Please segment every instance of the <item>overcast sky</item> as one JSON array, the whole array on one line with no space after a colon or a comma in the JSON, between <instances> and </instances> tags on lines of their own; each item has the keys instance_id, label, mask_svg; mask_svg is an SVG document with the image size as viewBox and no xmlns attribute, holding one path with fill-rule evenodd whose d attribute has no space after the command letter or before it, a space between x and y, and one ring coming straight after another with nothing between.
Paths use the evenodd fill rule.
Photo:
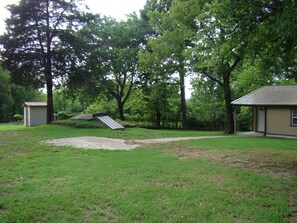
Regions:
<instances>
[{"instance_id":1,"label":"overcast sky","mask_svg":"<svg viewBox=\"0 0 297 223\"><path fill-rule=\"evenodd\" d=\"M127 14L134 12L134 11L138 13L140 9L142 9L146 2L146 0L85 0L86 5L88 5L92 13L99 13L103 15L110 16L117 19L125 19ZM5 25L4 21L8 16L9 18L10 14L5 8L7 4L15 4L19 2L19 0L11 0L7 1L3 0L0 0L0 35L4 33L5 29Z\"/></svg>"}]
</instances>

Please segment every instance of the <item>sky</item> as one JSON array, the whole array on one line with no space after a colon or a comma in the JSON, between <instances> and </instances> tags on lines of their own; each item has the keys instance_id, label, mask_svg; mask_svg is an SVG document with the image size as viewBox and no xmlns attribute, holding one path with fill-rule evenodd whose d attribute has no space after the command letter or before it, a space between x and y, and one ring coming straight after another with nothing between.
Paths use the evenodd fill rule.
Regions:
<instances>
[{"instance_id":1,"label":"sky","mask_svg":"<svg viewBox=\"0 0 297 223\"><path fill-rule=\"evenodd\" d=\"M117 19L121 19L121 20L125 19L127 14L134 12L134 11L138 13L140 9L141 9L145 6L146 0L85 0L86 5L89 7L91 12L95 13L99 13L103 15L110 16ZM20 1L18 0L8 0L10 1L1 0L0 3L0 35L4 33L5 29L5 24L4 20L11 15L10 14L5 8L7 4L16 4Z\"/></svg>"},{"instance_id":2,"label":"sky","mask_svg":"<svg viewBox=\"0 0 297 223\"><path fill-rule=\"evenodd\" d=\"M99 13L102 15L109 16L120 20L124 20L128 14L134 12L138 13L140 9L141 9L145 6L146 0L85 0L85 3L89 8L92 13ZM4 20L10 16L10 13L5 9L6 5L11 4L16 4L20 1L18 0L9 0L9 2L4 0L0 0L0 35L2 35L5 31L5 24ZM186 78L186 98L190 98L191 94L190 83L189 78Z\"/></svg>"}]
</instances>

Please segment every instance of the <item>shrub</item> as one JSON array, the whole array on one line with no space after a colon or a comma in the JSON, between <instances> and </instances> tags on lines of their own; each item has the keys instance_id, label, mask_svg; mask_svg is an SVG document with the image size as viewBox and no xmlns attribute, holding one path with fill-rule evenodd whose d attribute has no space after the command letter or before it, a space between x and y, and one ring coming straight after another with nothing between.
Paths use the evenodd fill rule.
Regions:
<instances>
[{"instance_id":1,"label":"shrub","mask_svg":"<svg viewBox=\"0 0 297 223\"><path fill-rule=\"evenodd\" d=\"M73 114L69 114L65 112L58 112L57 115L57 120L65 120L70 118L74 116Z\"/></svg>"},{"instance_id":2,"label":"shrub","mask_svg":"<svg viewBox=\"0 0 297 223\"><path fill-rule=\"evenodd\" d=\"M105 126L99 122L95 120L63 120L59 120L52 123L53 124L67 126L73 127L76 128L105 128Z\"/></svg>"},{"instance_id":3,"label":"shrub","mask_svg":"<svg viewBox=\"0 0 297 223\"><path fill-rule=\"evenodd\" d=\"M14 116L13 114L13 121L18 122L19 122L23 121L23 117L24 119L23 115L19 114L15 114Z\"/></svg>"}]
</instances>

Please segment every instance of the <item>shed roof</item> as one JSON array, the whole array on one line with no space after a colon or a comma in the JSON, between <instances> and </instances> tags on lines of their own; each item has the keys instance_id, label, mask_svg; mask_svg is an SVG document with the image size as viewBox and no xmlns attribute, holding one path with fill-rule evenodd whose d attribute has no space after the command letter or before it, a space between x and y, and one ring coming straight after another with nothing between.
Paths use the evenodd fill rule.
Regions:
<instances>
[{"instance_id":1,"label":"shed roof","mask_svg":"<svg viewBox=\"0 0 297 223\"><path fill-rule=\"evenodd\" d=\"M262 106L269 106L267 105L276 106L282 105L285 106L297 105L297 85L284 85L282 86L265 86L254 91L238 99L231 102L231 104L236 105L251 106L255 105Z\"/></svg>"},{"instance_id":2,"label":"shed roof","mask_svg":"<svg viewBox=\"0 0 297 223\"><path fill-rule=\"evenodd\" d=\"M46 107L47 106L47 102L25 102L23 106L26 107L24 106L31 107Z\"/></svg>"}]
</instances>

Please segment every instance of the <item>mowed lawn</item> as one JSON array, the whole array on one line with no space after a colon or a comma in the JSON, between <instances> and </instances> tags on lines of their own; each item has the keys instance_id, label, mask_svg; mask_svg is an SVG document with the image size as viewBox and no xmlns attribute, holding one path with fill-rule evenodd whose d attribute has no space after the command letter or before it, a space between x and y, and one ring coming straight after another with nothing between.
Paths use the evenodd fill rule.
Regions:
<instances>
[{"instance_id":1,"label":"mowed lawn","mask_svg":"<svg viewBox=\"0 0 297 223\"><path fill-rule=\"evenodd\" d=\"M82 129L59 126L46 126L27 128L15 125L0 125L0 222L279 222L297 222L297 140L259 137L230 137L211 139L201 139L148 146L129 151L85 150L45 145L39 142L46 139L80 136L95 136L128 139L134 139L210 135L224 135L218 132L178 131L163 130L131 129L116 131L104 129Z\"/></svg>"}]
</instances>

